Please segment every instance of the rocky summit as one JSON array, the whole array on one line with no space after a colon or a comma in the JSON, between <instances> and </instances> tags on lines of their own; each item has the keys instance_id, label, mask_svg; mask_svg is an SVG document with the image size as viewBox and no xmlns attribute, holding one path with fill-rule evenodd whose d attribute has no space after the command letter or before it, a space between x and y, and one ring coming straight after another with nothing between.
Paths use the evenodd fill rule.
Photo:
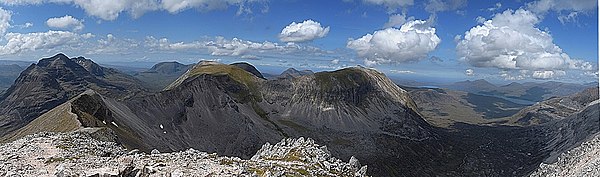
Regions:
<instances>
[{"instance_id":1,"label":"rocky summit","mask_svg":"<svg viewBox=\"0 0 600 177\"><path fill-rule=\"evenodd\" d=\"M243 160L237 157L226 157L211 153L202 152L191 148L184 151L164 153L154 150L149 154L134 150L129 151L114 142L106 141L109 136L97 134L98 130L83 129L79 131L70 133L41 133L30 135L10 143L0 145L0 176L171 176L175 177L190 176L365 176L367 167L362 165L353 156L348 163L331 156L326 147L315 144L313 140L301 138L293 139L284 139L275 145L265 144L250 160Z\"/></svg>"}]
</instances>

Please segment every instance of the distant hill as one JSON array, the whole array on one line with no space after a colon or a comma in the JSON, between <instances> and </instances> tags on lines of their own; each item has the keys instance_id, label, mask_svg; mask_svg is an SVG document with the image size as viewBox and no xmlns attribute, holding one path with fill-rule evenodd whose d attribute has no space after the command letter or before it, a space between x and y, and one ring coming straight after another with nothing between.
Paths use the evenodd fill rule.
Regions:
<instances>
[{"instance_id":1,"label":"distant hill","mask_svg":"<svg viewBox=\"0 0 600 177\"><path fill-rule=\"evenodd\" d=\"M251 73L257 77L258 77L262 79L266 79L265 78L261 72L257 70L254 66L244 62L239 62L241 63L235 63L229 64L235 66L236 66L243 69L243 70L247 71Z\"/></svg>"},{"instance_id":2,"label":"distant hill","mask_svg":"<svg viewBox=\"0 0 600 177\"><path fill-rule=\"evenodd\" d=\"M145 71L134 74L134 77L142 81L143 82L143 86L147 88L152 91L159 91L163 89L184 73L194 65L187 65L176 62L162 62L155 65L151 68Z\"/></svg>"},{"instance_id":3,"label":"distant hill","mask_svg":"<svg viewBox=\"0 0 600 177\"><path fill-rule=\"evenodd\" d=\"M288 68L288 69L282 72L277 78L293 78L302 76L307 75L314 74L314 72L310 70L300 70L302 71L297 70L294 68Z\"/></svg>"},{"instance_id":4,"label":"distant hill","mask_svg":"<svg viewBox=\"0 0 600 177\"><path fill-rule=\"evenodd\" d=\"M11 64L9 65L0 65L0 98L2 94L6 89L7 89L13 84L15 80L24 69L24 68L16 64Z\"/></svg>"},{"instance_id":5,"label":"distant hill","mask_svg":"<svg viewBox=\"0 0 600 177\"><path fill-rule=\"evenodd\" d=\"M539 102L534 105L526 107L510 118L508 123L512 125L520 125L525 126L542 124L556 120L562 120L582 110L592 102L599 99L599 92L598 87L593 87L577 93L567 96L555 97Z\"/></svg>"},{"instance_id":6,"label":"distant hill","mask_svg":"<svg viewBox=\"0 0 600 177\"><path fill-rule=\"evenodd\" d=\"M10 60L0 60L0 65L17 65L21 67L21 68L25 68L32 64L36 63L37 62L27 61Z\"/></svg>"},{"instance_id":7,"label":"distant hill","mask_svg":"<svg viewBox=\"0 0 600 177\"><path fill-rule=\"evenodd\" d=\"M457 82L447 86L444 87L446 88L469 92L476 92L474 93L481 92L490 92L495 90L499 87L483 79L482 79L472 81L470 80Z\"/></svg>"},{"instance_id":8,"label":"distant hill","mask_svg":"<svg viewBox=\"0 0 600 177\"><path fill-rule=\"evenodd\" d=\"M590 87L590 84L583 84L567 83L552 81L538 83L536 82L529 82L521 83L513 82L507 85L497 86L482 79L478 80L472 81L463 81L443 86L445 88L473 93L495 96L525 100L533 102L538 102L556 96L564 96L576 93Z\"/></svg>"},{"instance_id":9,"label":"distant hill","mask_svg":"<svg viewBox=\"0 0 600 177\"><path fill-rule=\"evenodd\" d=\"M429 88L409 87L403 86L410 94L413 100L416 102L420 112L428 122L438 126L449 126L458 122L481 125L488 124L501 120L500 118L509 117L528 105L515 103L505 99L493 96L482 95L480 94L454 90L438 88Z\"/></svg>"}]
</instances>

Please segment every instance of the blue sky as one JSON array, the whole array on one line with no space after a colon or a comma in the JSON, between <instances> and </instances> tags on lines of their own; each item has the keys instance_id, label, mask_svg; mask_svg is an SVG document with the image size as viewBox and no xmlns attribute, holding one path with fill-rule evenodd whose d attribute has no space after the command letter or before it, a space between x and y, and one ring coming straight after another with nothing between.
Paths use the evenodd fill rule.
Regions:
<instances>
[{"instance_id":1,"label":"blue sky","mask_svg":"<svg viewBox=\"0 0 600 177\"><path fill-rule=\"evenodd\" d=\"M486 79L498 82L556 80L568 82L589 82L598 80L598 27L597 0L582 0L578 1L556 0L522 1L428 0L424 1L402 0L283 0L279 1L257 0L153 0L91 1L68 0L57 3L53 0L2 0L0 4L0 36L0 59L34 61L40 58L62 52L70 56L84 56L101 63L152 62L176 60L185 63L191 63L206 59L224 62L247 61L266 71L278 72L288 67L318 70L329 70L358 65L373 67L391 76L424 81L454 81L470 79ZM393 23L388 23L391 19L398 19ZM481 30L489 32L484 35Z\"/></svg>"}]
</instances>

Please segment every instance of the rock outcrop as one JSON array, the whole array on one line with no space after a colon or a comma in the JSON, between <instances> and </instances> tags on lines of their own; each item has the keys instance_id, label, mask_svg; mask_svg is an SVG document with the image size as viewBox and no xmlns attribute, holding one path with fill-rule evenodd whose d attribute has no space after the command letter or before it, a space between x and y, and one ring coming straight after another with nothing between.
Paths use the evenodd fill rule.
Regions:
<instances>
[{"instance_id":1,"label":"rock outcrop","mask_svg":"<svg viewBox=\"0 0 600 177\"><path fill-rule=\"evenodd\" d=\"M557 161L553 163L542 163L537 170L530 175L532 177L548 177L550 176L554 177L583 176L600 176L600 134L597 134L591 138L591 139L572 149L564 153L559 156Z\"/></svg>"},{"instance_id":2,"label":"rock outcrop","mask_svg":"<svg viewBox=\"0 0 600 177\"><path fill-rule=\"evenodd\" d=\"M12 142L0 145L0 176L140 176L295 176L366 176L366 166L361 167L357 159L352 157L349 162L344 162L331 156L326 147L316 144L310 139L285 139L275 145L265 144L253 158L248 160L243 160L237 157L226 157L211 153L202 152L191 148L184 151L169 153L161 153L157 151L148 154L135 150L128 151L114 142L98 140L98 135L93 131L82 130L71 133L41 133L30 135Z\"/></svg>"}]
</instances>

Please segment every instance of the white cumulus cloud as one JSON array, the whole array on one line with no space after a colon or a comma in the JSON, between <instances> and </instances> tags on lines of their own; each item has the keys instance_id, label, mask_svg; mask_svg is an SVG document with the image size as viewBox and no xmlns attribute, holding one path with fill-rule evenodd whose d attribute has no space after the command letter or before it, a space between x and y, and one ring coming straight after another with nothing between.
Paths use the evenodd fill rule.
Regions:
<instances>
[{"instance_id":1,"label":"white cumulus cloud","mask_svg":"<svg viewBox=\"0 0 600 177\"><path fill-rule=\"evenodd\" d=\"M465 75L470 76L474 76L475 75L474 70L469 68L470 69L466 69L465 71Z\"/></svg>"},{"instance_id":2,"label":"white cumulus cloud","mask_svg":"<svg viewBox=\"0 0 600 177\"><path fill-rule=\"evenodd\" d=\"M457 53L461 60L473 66L480 67L493 67L503 69L547 70L556 70L573 69L588 70L592 68L591 63L580 60L572 59L559 47L553 43L553 38L548 32L540 30L536 26L540 21L539 17L533 13L524 9L520 9L515 11L507 10L502 13L496 14L492 19L485 21L482 25L476 26L465 32L464 38L461 38L457 45Z\"/></svg>"},{"instance_id":3,"label":"white cumulus cloud","mask_svg":"<svg viewBox=\"0 0 600 177\"><path fill-rule=\"evenodd\" d=\"M392 73L403 74L415 74L415 73L414 71L406 70L397 70L391 69L393 70L388 70Z\"/></svg>"},{"instance_id":4,"label":"white cumulus cloud","mask_svg":"<svg viewBox=\"0 0 600 177\"><path fill-rule=\"evenodd\" d=\"M0 35L4 35L6 33L7 29L11 27L10 23L12 14L13 13L0 7Z\"/></svg>"},{"instance_id":5,"label":"white cumulus cloud","mask_svg":"<svg viewBox=\"0 0 600 177\"><path fill-rule=\"evenodd\" d=\"M414 4L414 0L360 0L364 3L370 4L379 5L386 7L389 13L391 13L396 12L399 8L404 7L411 6ZM343 0L346 2L352 2L355 0Z\"/></svg>"},{"instance_id":6,"label":"white cumulus cloud","mask_svg":"<svg viewBox=\"0 0 600 177\"><path fill-rule=\"evenodd\" d=\"M559 71L561 70L555 71L550 70L548 71L534 71L532 75L532 78L537 79L550 79L562 76L563 76L567 73L564 71Z\"/></svg>"},{"instance_id":7,"label":"white cumulus cloud","mask_svg":"<svg viewBox=\"0 0 600 177\"><path fill-rule=\"evenodd\" d=\"M526 4L527 8L532 11L536 13L545 13L552 10L557 12L564 11L579 11L577 12L593 10L597 8L598 4L598 0L539 0Z\"/></svg>"},{"instance_id":8,"label":"white cumulus cloud","mask_svg":"<svg viewBox=\"0 0 600 177\"><path fill-rule=\"evenodd\" d=\"M267 0L5 0L0 2L7 5L27 5L31 4L36 5L47 3L68 4L72 4L84 10L89 15L98 17L104 20L115 20L121 13L128 12L133 18L137 18L150 11L154 11L165 10L171 13L177 13L189 9L196 9L200 11L207 11L225 9L231 6L238 6L238 15L242 13L252 13L251 7L251 3L264 2Z\"/></svg>"},{"instance_id":9,"label":"white cumulus cloud","mask_svg":"<svg viewBox=\"0 0 600 177\"><path fill-rule=\"evenodd\" d=\"M497 2L493 7L487 8L487 10L492 12L497 10L501 8L502 6L501 2Z\"/></svg>"},{"instance_id":10,"label":"white cumulus cloud","mask_svg":"<svg viewBox=\"0 0 600 177\"><path fill-rule=\"evenodd\" d=\"M193 8L202 11L208 11L220 9L225 9L230 6L237 6L238 10L237 14L248 13L252 13L250 6L250 4L255 3L266 2L266 0L161 0L161 7L171 13L176 13L184 10ZM265 12L268 11L268 7L265 6L261 11Z\"/></svg>"},{"instance_id":11,"label":"white cumulus cloud","mask_svg":"<svg viewBox=\"0 0 600 177\"><path fill-rule=\"evenodd\" d=\"M157 39L152 36L148 36L144 42L146 47L168 51L207 51L210 55L217 56L256 56L260 54L290 54L313 55L317 55L326 53L328 52L318 48L309 46L304 46L292 43L282 44L267 41L261 42L256 42L240 39L239 38L227 39L223 37L215 37L214 39L188 42L171 42L166 38Z\"/></svg>"},{"instance_id":12,"label":"white cumulus cloud","mask_svg":"<svg viewBox=\"0 0 600 177\"><path fill-rule=\"evenodd\" d=\"M284 28L279 35L279 40L286 42L302 42L311 41L318 38L322 38L326 36L329 32L330 28L328 27L322 27L320 23L312 20L306 20L300 23L293 22L289 25Z\"/></svg>"},{"instance_id":13,"label":"white cumulus cloud","mask_svg":"<svg viewBox=\"0 0 600 177\"><path fill-rule=\"evenodd\" d=\"M77 34L72 32L64 31L47 31L48 32L25 33L27 34L17 33L8 33L3 37L7 41L6 45L0 46L0 55L15 54L26 52L34 51L44 49L55 49L59 47L76 47L81 45L81 41L86 38L90 36L90 34Z\"/></svg>"},{"instance_id":14,"label":"white cumulus cloud","mask_svg":"<svg viewBox=\"0 0 600 177\"><path fill-rule=\"evenodd\" d=\"M329 62L332 64L339 64L340 60L338 59L334 59Z\"/></svg>"},{"instance_id":15,"label":"white cumulus cloud","mask_svg":"<svg viewBox=\"0 0 600 177\"><path fill-rule=\"evenodd\" d=\"M394 27L398 28L402 25L408 21L413 21L414 19L414 17L406 17L406 14L394 14L389 17L388 22L386 22L383 27L384 28L389 28Z\"/></svg>"},{"instance_id":16,"label":"white cumulus cloud","mask_svg":"<svg viewBox=\"0 0 600 177\"><path fill-rule=\"evenodd\" d=\"M559 13L558 18L561 23L564 23L576 20L577 16L583 12L593 12L598 6L598 0L539 0L537 1L531 2L526 5L526 8L531 11L538 14L545 14L550 11L554 11Z\"/></svg>"},{"instance_id":17,"label":"white cumulus cloud","mask_svg":"<svg viewBox=\"0 0 600 177\"><path fill-rule=\"evenodd\" d=\"M63 29L69 29L75 31L79 31L83 29L84 27L83 21L75 18L69 15L66 15L62 17L49 18L46 22L47 25L52 28Z\"/></svg>"},{"instance_id":18,"label":"white cumulus cloud","mask_svg":"<svg viewBox=\"0 0 600 177\"><path fill-rule=\"evenodd\" d=\"M433 51L441 41L435 32L435 28L429 26L426 21L417 20L407 22L400 27L400 29L394 28L389 28L377 31L372 34L367 34L357 39L350 39L347 43L347 47L357 52L358 56L364 58L366 65L370 65L386 63L398 63L416 61L426 58L429 52Z\"/></svg>"}]
</instances>

